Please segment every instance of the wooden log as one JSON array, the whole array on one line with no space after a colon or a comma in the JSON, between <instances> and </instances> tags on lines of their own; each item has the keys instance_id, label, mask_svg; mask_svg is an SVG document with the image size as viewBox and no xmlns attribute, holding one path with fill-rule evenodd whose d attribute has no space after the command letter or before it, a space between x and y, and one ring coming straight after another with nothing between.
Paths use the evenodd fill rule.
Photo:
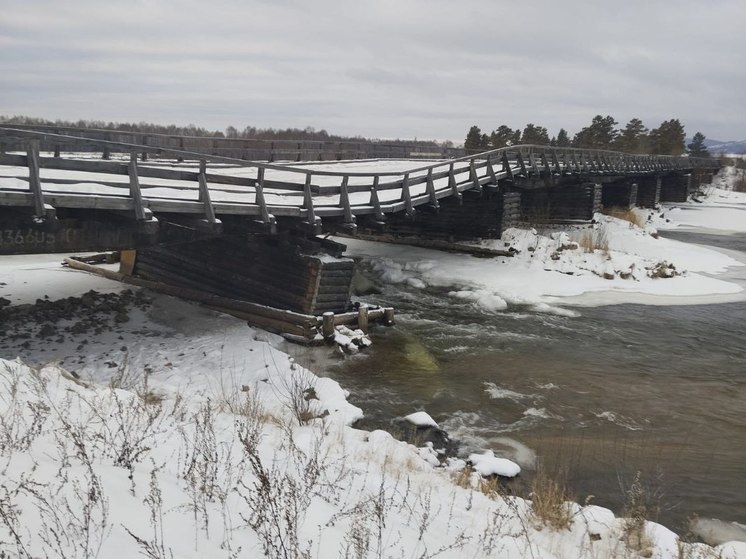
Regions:
<instances>
[{"instance_id":1,"label":"wooden log","mask_svg":"<svg viewBox=\"0 0 746 559\"><path fill-rule=\"evenodd\" d=\"M309 339L313 336L314 331L308 326L304 326L297 324L233 309L209 304L204 304L207 308L245 320L253 326L257 326L263 329L279 333L287 333Z\"/></svg>"},{"instance_id":2,"label":"wooden log","mask_svg":"<svg viewBox=\"0 0 746 559\"><path fill-rule=\"evenodd\" d=\"M323 337L327 340L333 340L335 332L335 326L334 322L335 314L332 312L325 312L322 316L322 333Z\"/></svg>"},{"instance_id":3,"label":"wooden log","mask_svg":"<svg viewBox=\"0 0 746 559\"><path fill-rule=\"evenodd\" d=\"M365 333L369 332L368 331L369 312L367 306L361 305L358 310L358 314L357 321L358 327Z\"/></svg>"},{"instance_id":4,"label":"wooden log","mask_svg":"<svg viewBox=\"0 0 746 559\"><path fill-rule=\"evenodd\" d=\"M130 276L133 274L134 268L136 262L136 258L137 252L134 250L124 250L120 252L120 265L119 272L128 276Z\"/></svg>"},{"instance_id":5,"label":"wooden log","mask_svg":"<svg viewBox=\"0 0 746 559\"><path fill-rule=\"evenodd\" d=\"M383 321L386 326L392 326L395 324L394 317L394 308L390 307L386 307L388 308L384 308Z\"/></svg>"}]
</instances>

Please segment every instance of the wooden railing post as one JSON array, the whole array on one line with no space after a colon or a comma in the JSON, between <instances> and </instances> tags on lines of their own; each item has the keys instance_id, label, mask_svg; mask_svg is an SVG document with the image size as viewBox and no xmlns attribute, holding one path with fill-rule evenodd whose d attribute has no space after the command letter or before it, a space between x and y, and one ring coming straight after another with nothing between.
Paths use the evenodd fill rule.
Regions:
<instances>
[{"instance_id":1,"label":"wooden railing post","mask_svg":"<svg viewBox=\"0 0 746 559\"><path fill-rule=\"evenodd\" d=\"M412 217L415 213L415 211L412 202L410 189L409 184L409 173L405 173L405 174L402 180L402 193L401 200L403 200L405 204L406 215Z\"/></svg>"},{"instance_id":2,"label":"wooden railing post","mask_svg":"<svg viewBox=\"0 0 746 559\"><path fill-rule=\"evenodd\" d=\"M265 226L269 228L269 232L273 234L276 232L276 221L275 217L269 213L263 191L264 178L265 174L265 169L259 166L257 173L257 177L255 185L255 191L256 203L258 204L260 211L261 221Z\"/></svg>"},{"instance_id":3,"label":"wooden railing post","mask_svg":"<svg viewBox=\"0 0 746 559\"><path fill-rule=\"evenodd\" d=\"M487 175L489 176L491 183L496 186L498 185L498 182L491 159L491 155L487 155L486 159L486 163Z\"/></svg>"},{"instance_id":4,"label":"wooden railing post","mask_svg":"<svg viewBox=\"0 0 746 559\"><path fill-rule=\"evenodd\" d=\"M40 144L38 140L32 140L28 142L27 151L27 164L29 171L29 188L33 194L34 204L34 214L37 218L41 218L45 217L45 208L40 178L40 163L39 158Z\"/></svg>"},{"instance_id":5,"label":"wooden railing post","mask_svg":"<svg viewBox=\"0 0 746 559\"><path fill-rule=\"evenodd\" d=\"M206 178L206 160L202 159L200 163L198 178L199 192L198 200L203 203L205 212L206 220L211 224L216 224L216 217L214 211Z\"/></svg>"},{"instance_id":6,"label":"wooden railing post","mask_svg":"<svg viewBox=\"0 0 746 559\"><path fill-rule=\"evenodd\" d=\"M349 175L344 175L340 187L340 204L343 210L344 222L346 227L354 229L356 227L356 218L352 211L348 189Z\"/></svg>"},{"instance_id":7,"label":"wooden railing post","mask_svg":"<svg viewBox=\"0 0 746 559\"><path fill-rule=\"evenodd\" d=\"M454 168L454 163L450 163L449 168L448 181L448 185L452 195L453 196L458 199L460 204L462 198L461 193L458 191Z\"/></svg>"},{"instance_id":8,"label":"wooden railing post","mask_svg":"<svg viewBox=\"0 0 746 559\"><path fill-rule=\"evenodd\" d=\"M311 190L312 177L311 173L306 173L304 185L304 208L306 211L306 222L314 235L321 234L321 219L315 215L312 191Z\"/></svg>"},{"instance_id":9,"label":"wooden railing post","mask_svg":"<svg viewBox=\"0 0 746 559\"><path fill-rule=\"evenodd\" d=\"M130 157L130 162L128 167L130 188L130 195L134 203L135 218L139 221L144 221L148 219L143 202L139 183L139 179L137 167L137 155L135 152L131 152Z\"/></svg>"},{"instance_id":10,"label":"wooden railing post","mask_svg":"<svg viewBox=\"0 0 746 559\"><path fill-rule=\"evenodd\" d=\"M470 180L473 186L473 189L481 191L481 185L477 174L475 160L476 159L472 158L469 165Z\"/></svg>"},{"instance_id":11,"label":"wooden railing post","mask_svg":"<svg viewBox=\"0 0 746 559\"><path fill-rule=\"evenodd\" d=\"M508 180L512 181L514 180L514 176L510 162L508 156L507 151L503 151L502 160L503 171L506 172Z\"/></svg>"},{"instance_id":12,"label":"wooden railing post","mask_svg":"<svg viewBox=\"0 0 746 559\"><path fill-rule=\"evenodd\" d=\"M520 172L519 174L523 177L527 177L528 175L527 169L525 163L523 156L520 150L519 150L516 157L518 163L520 167Z\"/></svg>"},{"instance_id":13,"label":"wooden railing post","mask_svg":"<svg viewBox=\"0 0 746 559\"><path fill-rule=\"evenodd\" d=\"M380 178L377 174L374 178L374 182L371 188L371 192L370 203L374 209L374 214L376 221L380 222L384 222L386 219L384 212L382 210L378 194L378 186Z\"/></svg>"},{"instance_id":14,"label":"wooden railing post","mask_svg":"<svg viewBox=\"0 0 746 559\"><path fill-rule=\"evenodd\" d=\"M439 203L436 194L433 177L433 171L431 166L428 170L426 186L426 190L429 198L429 206L436 211L439 207Z\"/></svg>"}]
</instances>

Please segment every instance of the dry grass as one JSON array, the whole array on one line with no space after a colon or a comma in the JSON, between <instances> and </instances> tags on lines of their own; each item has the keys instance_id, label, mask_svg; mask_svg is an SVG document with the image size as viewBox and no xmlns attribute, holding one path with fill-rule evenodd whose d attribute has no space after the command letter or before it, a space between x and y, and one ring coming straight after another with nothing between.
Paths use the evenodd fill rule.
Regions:
<instances>
[{"instance_id":1,"label":"dry grass","mask_svg":"<svg viewBox=\"0 0 746 559\"><path fill-rule=\"evenodd\" d=\"M612 207L605 210L604 213L617 219L627 221L640 228L644 227L644 222L640 215L636 213L632 208Z\"/></svg>"},{"instance_id":2,"label":"dry grass","mask_svg":"<svg viewBox=\"0 0 746 559\"><path fill-rule=\"evenodd\" d=\"M644 485L641 478L641 472L637 471L630 484L625 491L626 500L623 512L624 519L623 530L623 539L629 549L639 552L643 556L648 556L652 543L645 530L647 519L657 515L657 508L648 503L651 497Z\"/></svg>"},{"instance_id":3,"label":"dry grass","mask_svg":"<svg viewBox=\"0 0 746 559\"><path fill-rule=\"evenodd\" d=\"M531 505L534 516L542 523L558 530L570 528L572 521L571 503L573 499L568 489L565 475L561 473L550 475L545 469L540 467L537 471L531 486Z\"/></svg>"},{"instance_id":4,"label":"dry grass","mask_svg":"<svg viewBox=\"0 0 746 559\"><path fill-rule=\"evenodd\" d=\"M576 240L576 241L583 252L591 254L598 250L605 254L609 252L609 242L607 234L605 230L583 231Z\"/></svg>"}]
</instances>

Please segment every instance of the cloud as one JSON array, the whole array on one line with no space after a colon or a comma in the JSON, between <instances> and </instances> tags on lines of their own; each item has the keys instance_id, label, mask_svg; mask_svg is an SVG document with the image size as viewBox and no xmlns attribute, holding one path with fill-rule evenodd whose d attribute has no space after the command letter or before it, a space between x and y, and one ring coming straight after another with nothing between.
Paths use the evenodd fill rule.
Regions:
<instances>
[{"instance_id":1,"label":"cloud","mask_svg":"<svg viewBox=\"0 0 746 559\"><path fill-rule=\"evenodd\" d=\"M487 0L472 0L458 4L443 0L381 0L363 3L337 0L295 1L186 0L176 3L163 0L136 0L126 3L74 0L63 2L6 0L0 25L0 68L4 83L0 92L2 112L60 118L194 123L213 128L248 125L281 127L310 125L338 133L369 136L437 138L461 141L472 123L488 131L504 123L517 128L533 121L555 133L561 126L576 132L598 114L611 114L622 123L639 116L651 128L667 118L681 118L690 133L701 129L709 138L746 138L742 93L746 88L741 23L746 15L746 5L740 0L692 1L634 0L613 4L588 0L538 1L529 4Z\"/></svg>"}]
</instances>

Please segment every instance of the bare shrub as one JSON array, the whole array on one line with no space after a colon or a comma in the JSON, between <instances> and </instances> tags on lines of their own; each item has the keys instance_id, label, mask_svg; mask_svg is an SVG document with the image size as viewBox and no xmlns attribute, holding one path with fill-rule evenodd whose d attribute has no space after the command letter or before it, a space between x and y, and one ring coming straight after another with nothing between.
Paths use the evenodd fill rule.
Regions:
<instances>
[{"instance_id":1,"label":"bare shrub","mask_svg":"<svg viewBox=\"0 0 746 559\"><path fill-rule=\"evenodd\" d=\"M627 221L636 226L641 228L644 227L644 222L640 215L631 208L612 207L605 210L604 213L617 219Z\"/></svg>"},{"instance_id":2,"label":"bare shrub","mask_svg":"<svg viewBox=\"0 0 746 559\"><path fill-rule=\"evenodd\" d=\"M164 541L163 522L163 506L162 495L157 477L157 468L152 468L151 473L148 494L144 500L150 511L150 524L152 528L152 534L151 539L147 540L136 535L127 528L123 527L127 532L137 543L141 549L141 554L150 559L173 559L173 554L170 547L167 552Z\"/></svg>"},{"instance_id":3,"label":"bare shrub","mask_svg":"<svg viewBox=\"0 0 746 559\"><path fill-rule=\"evenodd\" d=\"M303 559L310 558L310 549L303 546L299 536L299 529L305 515L312 493L313 487L306 487L297 479L286 471L282 471L275 462L270 468L265 466L258 454L252 454L247 457L255 480L251 485L238 479L238 493L248 506L248 514L240 513L241 518L257 533L262 544L265 556L286 559Z\"/></svg>"},{"instance_id":4,"label":"bare shrub","mask_svg":"<svg viewBox=\"0 0 746 559\"><path fill-rule=\"evenodd\" d=\"M297 421L299 425L307 425L318 416L313 409L312 401L318 399L315 390L315 382L316 378L311 372L304 368L294 370L288 375L280 377L281 392L280 397L286 407Z\"/></svg>"},{"instance_id":5,"label":"bare shrub","mask_svg":"<svg viewBox=\"0 0 746 559\"><path fill-rule=\"evenodd\" d=\"M657 514L658 508L650 503L651 496L646 489L642 480L641 472L637 471L629 485L623 488L625 499L623 511L623 539L629 549L639 552L643 555L651 546L651 542L645 531L645 526L648 519Z\"/></svg>"},{"instance_id":6,"label":"bare shrub","mask_svg":"<svg viewBox=\"0 0 746 559\"><path fill-rule=\"evenodd\" d=\"M4 366L0 374L0 401L3 405L4 410L0 415L0 455L8 456L15 452L26 452L41 433L44 425L51 411L48 405L43 402L41 398L36 401L25 401L25 406L18 400L19 388L23 384L22 390L29 388L34 384L43 382L39 376L33 379L21 377L20 364L12 367ZM40 389L44 386L36 386Z\"/></svg>"},{"instance_id":7,"label":"bare shrub","mask_svg":"<svg viewBox=\"0 0 746 559\"><path fill-rule=\"evenodd\" d=\"M563 472L556 472L553 476L545 468L540 466L535 473L531 486L531 510L537 520L556 529L569 529L572 522L572 512L570 506L571 496L567 487L567 475Z\"/></svg>"}]
</instances>

